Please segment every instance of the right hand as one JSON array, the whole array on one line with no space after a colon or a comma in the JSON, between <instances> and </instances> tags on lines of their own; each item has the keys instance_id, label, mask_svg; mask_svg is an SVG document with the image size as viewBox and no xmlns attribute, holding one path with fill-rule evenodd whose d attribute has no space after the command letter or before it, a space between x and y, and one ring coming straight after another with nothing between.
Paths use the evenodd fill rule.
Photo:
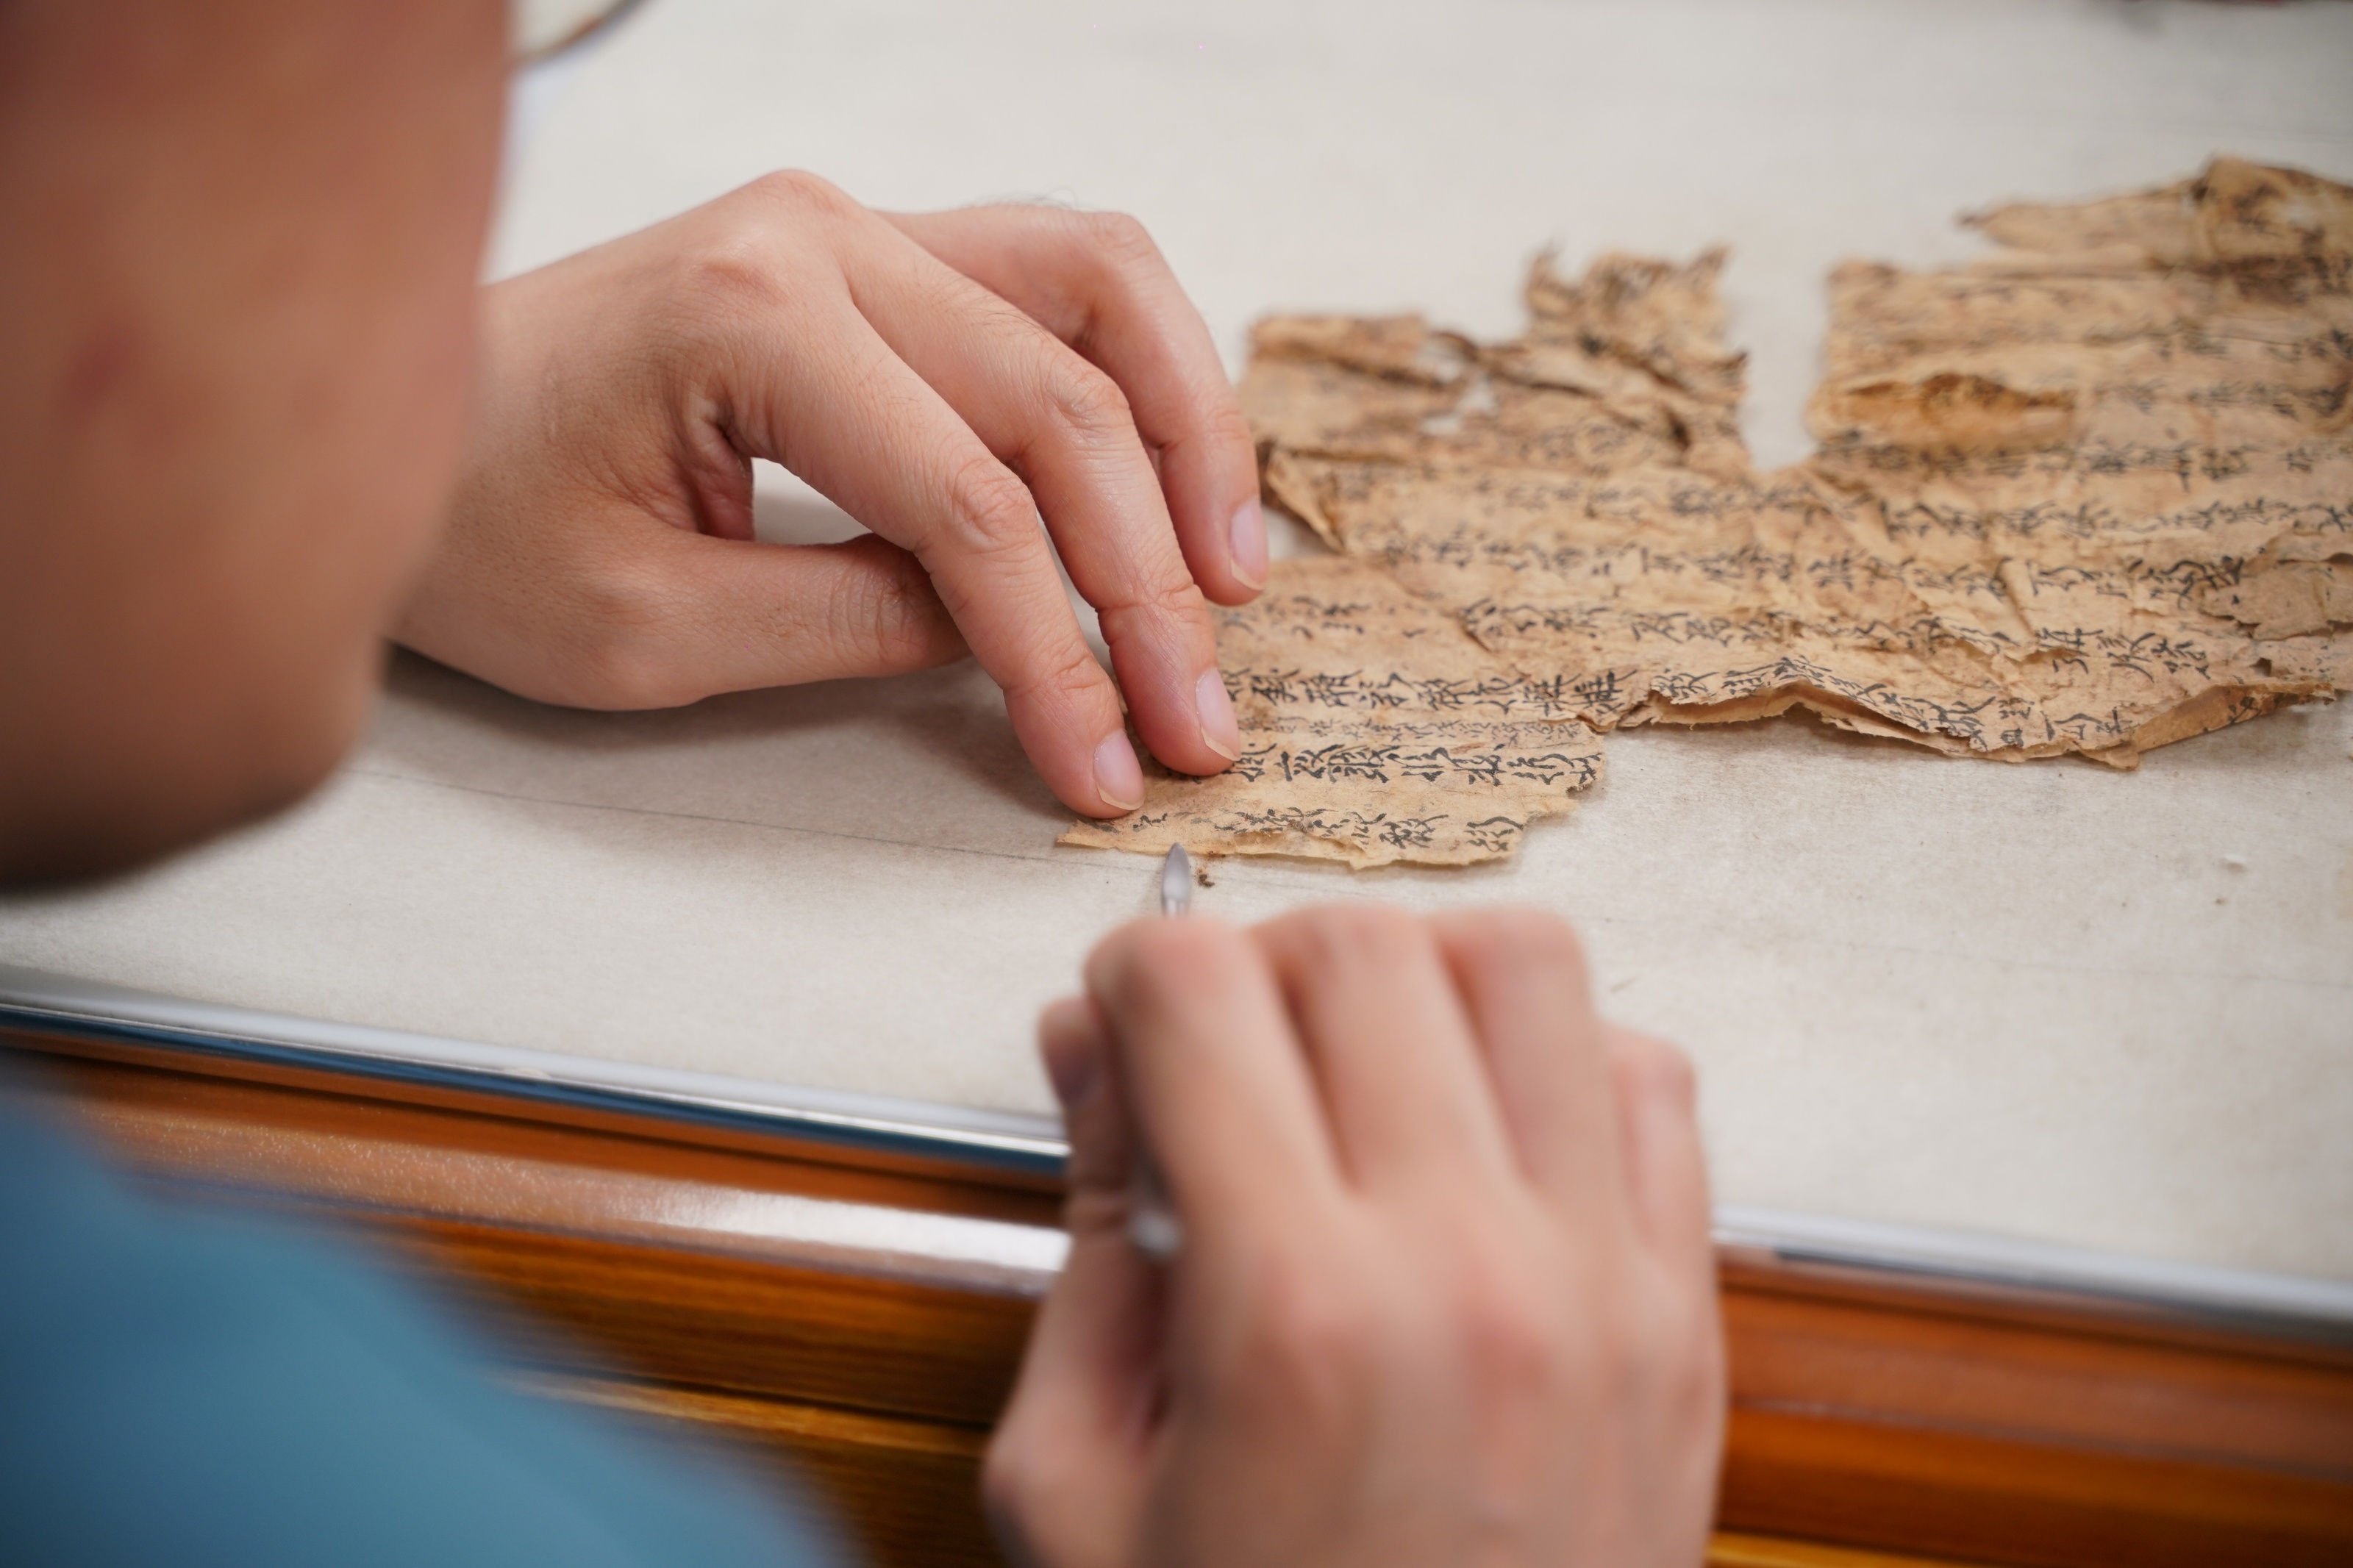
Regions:
<instances>
[{"instance_id":1,"label":"right hand","mask_svg":"<svg viewBox=\"0 0 2353 1568\"><path fill-rule=\"evenodd\" d=\"M988 1455L986 1491L1009 1547L1042 1568L1586 1564L1694 1568L1704 1552L1725 1419L1725 1370L1693 1074L1672 1047L1604 1025L1594 1013L1576 939L1557 919L1522 911L1420 918L1361 906L1305 910L1244 933L1201 917L1134 924L1107 939L1087 964L1087 996L1050 1008L1040 1036L1071 1134L1069 1262L1043 1308L1015 1396ZM1187 1236L1182 1254L1166 1268L1137 1253L1124 1226L1138 1146L1152 1149Z\"/></svg>"}]
</instances>

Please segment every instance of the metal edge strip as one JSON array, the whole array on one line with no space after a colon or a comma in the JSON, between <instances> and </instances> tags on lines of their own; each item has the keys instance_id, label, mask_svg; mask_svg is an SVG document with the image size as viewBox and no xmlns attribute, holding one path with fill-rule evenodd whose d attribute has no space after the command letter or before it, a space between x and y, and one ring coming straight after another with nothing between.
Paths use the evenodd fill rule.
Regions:
<instances>
[{"instance_id":1,"label":"metal edge strip","mask_svg":"<svg viewBox=\"0 0 2353 1568\"><path fill-rule=\"evenodd\" d=\"M1059 1177L1068 1150L1055 1120L468 1042L185 1000L0 963L0 1021L284 1065L324 1068L401 1081L498 1092L575 1107L671 1116L708 1125L784 1133L845 1149L924 1159L1030 1177ZM2187 1263L1965 1231L1734 1205L1717 1205L1715 1239L1726 1251L1758 1253L1792 1270L1858 1273L1901 1282L1950 1285L2070 1308L2109 1306L2217 1326L2353 1341L2353 1282Z\"/></svg>"},{"instance_id":2,"label":"metal edge strip","mask_svg":"<svg viewBox=\"0 0 2353 1568\"><path fill-rule=\"evenodd\" d=\"M1029 1177L1059 1177L1066 1152L1059 1123L1049 1118L966 1109L854 1092L795 1086L313 1020L221 1005L182 1000L0 963L0 1022L287 1066L322 1068L397 1081L496 1092L541 1102L640 1114L653 1112L696 1123L791 1135L849 1150L937 1160Z\"/></svg>"},{"instance_id":3,"label":"metal edge strip","mask_svg":"<svg viewBox=\"0 0 2353 1568\"><path fill-rule=\"evenodd\" d=\"M2353 1342L2353 1282L2191 1263L1974 1232L1722 1204L1715 1211L1715 1237L1720 1250L1758 1252L1797 1273L1832 1273L1953 1287L2012 1301L2077 1309L2106 1309L2231 1330Z\"/></svg>"}]
</instances>

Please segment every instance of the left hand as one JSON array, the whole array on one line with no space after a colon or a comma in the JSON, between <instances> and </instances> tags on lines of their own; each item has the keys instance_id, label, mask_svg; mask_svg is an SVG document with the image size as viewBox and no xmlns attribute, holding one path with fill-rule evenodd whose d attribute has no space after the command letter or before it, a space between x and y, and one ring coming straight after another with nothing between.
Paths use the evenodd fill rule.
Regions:
<instances>
[{"instance_id":1,"label":"left hand","mask_svg":"<svg viewBox=\"0 0 2353 1568\"><path fill-rule=\"evenodd\" d=\"M1016 206L916 216L874 214L814 175L774 174L681 216L485 290L484 364L469 455L444 542L395 632L406 645L531 698L601 709L669 706L733 689L919 668L973 652L1005 690L1015 730L1050 789L1079 813L1116 816L1142 803L1143 775L1126 735L1120 692L1155 756L1190 774L1220 772L1240 750L1204 598L1239 605L1264 583L1267 555L1251 439L1205 328L1142 227L1124 217ZM784 463L873 531L839 546L763 546L752 539L752 458ZM1054 552L1098 614L1121 688L1096 663L1063 595Z\"/></svg>"}]
</instances>

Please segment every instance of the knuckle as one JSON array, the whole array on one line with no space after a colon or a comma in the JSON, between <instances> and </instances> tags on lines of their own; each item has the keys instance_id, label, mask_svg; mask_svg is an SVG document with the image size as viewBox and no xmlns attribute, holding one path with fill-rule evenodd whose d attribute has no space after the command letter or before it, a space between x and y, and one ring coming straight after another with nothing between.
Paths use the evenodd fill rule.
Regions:
<instances>
[{"instance_id":1,"label":"knuckle","mask_svg":"<svg viewBox=\"0 0 2353 1568\"><path fill-rule=\"evenodd\" d=\"M1133 410L1127 395L1109 375L1066 350L1055 355L1052 368L1048 374L1046 397L1054 416L1060 422L1084 438L1131 438L1134 432Z\"/></svg>"},{"instance_id":2,"label":"knuckle","mask_svg":"<svg viewBox=\"0 0 2353 1568\"><path fill-rule=\"evenodd\" d=\"M839 187L815 173L799 169L782 169L765 174L750 183L745 191L765 202L786 205L803 211L835 213L855 209L858 205Z\"/></svg>"},{"instance_id":3,"label":"knuckle","mask_svg":"<svg viewBox=\"0 0 2353 1568\"><path fill-rule=\"evenodd\" d=\"M874 668L889 666L902 645L894 596L888 587L863 574L851 574L835 585L823 608L822 620L826 639L844 664L852 668Z\"/></svg>"},{"instance_id":4,"label":"knuckle","mask_svg":"<svg viewBox=\"0 0 2353 1568\"><path fill-rule=\"evenodd\" d=\"M1506 909L1492 912L1490 936L1498 947L1525 961L1583 967L1583 948L1571 927L1565 921L1546 911L1526 909Z\"/></svg>"},{"instance_id":5,"label":"knuckle","mask_svg":"<svg viewBox=\"0 0 2353 1568\"><path fill-rule=\"evenodd\" d=\"M1312 961L1328 965L1368 962L1387 966L1411 955L1429 942L1427 928L1419 919L1395 906L1377 903L1324 906L1288 918L1286 936Z\"/></svg>"},{"instance_id":6,"label":"knuckle","mask_svg":"<svg viewBox=\"0 0 2353 1568\"><path fill-rule=\"evenodd\" d=\"M1482 911L1464 918L1465 952L1474 963L1498 970L1535 970L1564 973L1582 989L1588 978L1584 949L1569 924L1556 916L1540 910L1506 908Z\"/></svg>"},{"instance_id":7,"label":"knuckle","mask_svg":"<svg viewBox=\"0 0 2353 1568\"><path fill-rule=\"evenodd\" d=\"M1053 705L1073 704L1105 682L1107 678L1086 645L1073 634L1042 662L1000 683L1009 700L1049 700Z\"/></svg>"},{"instance_id":8,"label":"knuckle","mask_svg":"<svg viewBox=\"0 0 2353 1568\"><path fill-rule=\"evenodd\" d=\"M1690 1108L1696 1104L1698 1082L1696 1070L1686 1054L1676 1046L1651 1036L1620 1030L1613 1037L1612 1051L1642 1095L1679 1108Z\"/></svg>"},{"instance_id":9,"label":"knuckle","mask_svg":"<svg viewBox=\"0 0 2353 1568\"><path fill-rule=\"evenodd\" d=\"M1539 1292L1500 1270L1490 1270L1462 1289L1456 1305L1457 1336L1474 1386L1492 1397L1515 1399L1548 1396L1571 1381L1576 1367L1567 1334Z\"/></svg>"},{"instance_id":10,"label":"knuckle","mask_svg":"<svg viewBox=\"0 0 2353 1568\"><path fill-rule=\"evenodd\" d=\"M1261 1268L1238 1337L1235 1364L1229 1369L1245 1398L1265 1401L1315 1427L1348 1428L1356 1405L1380 1368L1379 1331L1369 1310L1349 1294L1313 1280L1298 1267L1271 1266Z\"/></svg>"},{"instance_id":11,"label":"knuckle","mask_svg":"<svg viewBox=\"0 0 2353 1568\"><path fill-rule=\"evenodd\" d=\"M1652 1041L1651 1071L1655 1075L1661 1094L1679 1106L1689 1107L1696 1104L1699 1077L1691 1059L1681 1048L1663 1041Z\"/></svg>"},{"instance_id":12,"label":"knuckle","mask_svg":"<svg viewBox=\"0 0 2353 1568\"><path fill-rule=\"evenodd\" d=\"M1198 584L1178 567L1166 573L1152 571L1147 581L1098 595L1095 603L1099 616L1104 617L1107 629L1117 623L1116 617L1139 615L1163 622L1207 624L1206 607Z\"/></svg>"},{"instance_id":13,"label":"knuckle","mask_svg":"<svg viewBox=\"0 0 2353 1568\"><path fill-rule=\"evenodd\" d=\"M721 320L733 320L743 312L774 306L786 291L772 249L761 244L752 233L731 230L709 238L681 258L677 289L681 298L697 301Z\"/></svg>"},{"instance_id":14,"label":"knuckle","mask_svg":"<svg viewBox=\"0 0 2353 1568\"><path fill-rule=\"evenodd\" d=\"M1201 437L1210 444L1254 450L1255 435L1230 388L1219 381L1208 389L1208 408L1202 417Z\"/></svg>"},{"instance_id":15,"label":"knuckle","mask_svg":"<svg viewBox=\"0 0 2353 1568\"><path fill-rule=\"evenodd\" d=\"M981 556L997 555L1036 546L1039 525L1035 502L1026 487L1000 462L985 453L976 453L953 474L948 484L948 524L953 543L964 553Z\"/></svg>"},{"instance_id":16,"label":"knuckle","mask_svg":"<svg viewBox=\"0 0 2353 1568\"><path fill-rule=\"evenodd\" d=\"M891 573L847 572L838 580L824 606L822 623L828 644L850 668L894 669L929 656L939 639L935 616L924 613L933 607L928 580L911 558L902 558Z\"/></svg>"},{"instance_id":17,"label":"knuckle","mask_svg":"<svg viewBox=\"0 0 2353 1568\"><path fill-rule=\"evenodd\" d=\"M1161 253L1145 224L1127 213L1117 212L1082 214L1080 220L1085 242L1091 250L1113 264L1127 268L1164 265Z\"/></svg>"},{"instance_id":18,"label":"knuckle","mask_svg":"<svg viewBox=\"0 0 2353 1568\"><path fill-rule=\"evenodd\" d=\"M786 170L767 174L700 210L676 258L675 295L707 310L736 312L790 304L797 277L805 279L814 234L822 233L828 220L862 214L855 202L833 184L807 171ZM735 321L740 316L729 313L718 319Z\"/></svg>"}]
</instances>

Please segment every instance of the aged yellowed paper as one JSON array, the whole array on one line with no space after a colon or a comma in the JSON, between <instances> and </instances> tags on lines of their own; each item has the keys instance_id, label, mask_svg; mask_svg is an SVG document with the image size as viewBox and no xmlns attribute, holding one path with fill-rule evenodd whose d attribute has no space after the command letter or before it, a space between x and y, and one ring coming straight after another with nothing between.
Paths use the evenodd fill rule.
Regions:
<instances>
[{"instance_id":1,"label":"aged yellowed paper","mask_svg":"<svg viewBox=\"0 0 2353 1568\"><path fill-rule=\"evenodd\" d=\"M1529 821L1563 809L1600 773L1599 731L1652 721L1716 724L1805 708L1832 725L1963 756L2018 761L2076 752L2129 769L2146 750L2353 685L2353 189L2295 172L2220 158L2193 181L2082 206L2009 206L1970 220L2003 247L1978 263L1923 274L1855 262L1835 271L1826 377L1808 411L1820 450L1789 468L1756 472L1736 429L1744 360L1726 347L1715 251L1686 265L1607 256L1573 284L1536 263L1522 338L1485 346L1410 318L1279 318L1261 323L1241 395L1263 451L1266 491L1334 547L1336 558L1281 563L1260 602L1221 614L1220 651L1245 728L1244 761L1219 779L1155 778L1145 809L1115 823L1078 825L1066 843L1456 865L1510 854Z\"/></svg>"}]
</instances>

